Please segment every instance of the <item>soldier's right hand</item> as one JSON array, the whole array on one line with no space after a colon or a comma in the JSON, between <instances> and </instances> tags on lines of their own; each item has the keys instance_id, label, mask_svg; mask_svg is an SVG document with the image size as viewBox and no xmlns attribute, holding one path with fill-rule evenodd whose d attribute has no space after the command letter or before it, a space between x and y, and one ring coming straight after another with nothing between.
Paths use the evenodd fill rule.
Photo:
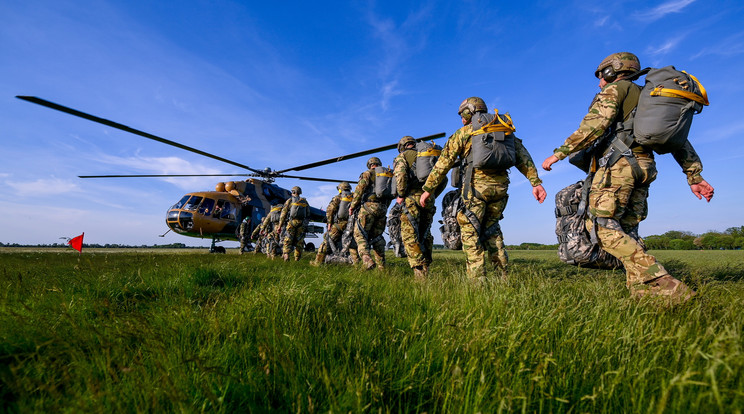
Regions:
<instances>
[{"instance_id":1,"label":"soldier's right hand","mask_svg":"<svg viewBox=\"0 0 744 414\"><path fill-rule=\"evenodd\" d=\"M419 204L422 206L420 207L425 207L426 203L428 199L431 195L428 191L424 191L420 197Z\"/></svg>"},{"instance_id":2,"label":"soldier's right hand","mask_svg":"<svg viewBox=\"0 0 744 414\"><path fill-rule=\"evenodd\" d=\"M551 166L555 163L559 161L559 159L554 155L549 156L551 157L546 158L542 164L542 168L547 171L551 171Z\"/></svg>"}]
</instances>

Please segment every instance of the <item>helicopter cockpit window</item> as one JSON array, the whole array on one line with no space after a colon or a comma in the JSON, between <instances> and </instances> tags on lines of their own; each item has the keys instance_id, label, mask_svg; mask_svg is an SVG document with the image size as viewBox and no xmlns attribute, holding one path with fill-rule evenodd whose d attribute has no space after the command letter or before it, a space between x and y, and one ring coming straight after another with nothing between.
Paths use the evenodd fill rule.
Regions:
<instances>
[{"instance_id":1,"label":"helicopter cockpit window","mask_svg":"<svg viewBox=\"0 0 744 414\"><path fill-rule=\"evenodd\" d=\"M202 200L202 197L198 196L192 196L189 200L183 207L183 209L188 210L195 210Z\"/></svg>"},{"instance_id":2,"label":"helicopter cockpit window","mask_svg":"<svg viewBox=\"0 0 744 414\"><path fill-rule=\"evenodd\" d=\"M180 201L173 205L172 209L181 209L186 203L191 196L189 195L185 195Z\"/></svg>"},{"instance_id":3,"label":"helicopter cockpit window","mask_svg":"<svg viewBox=\"0 0 744 414\"><path fill-rule=\"evenodd\" d=\"M204 198L204 199L199 207L198 213L204 215L208 216L209 215L214 211L215 201L212 199L208 198Z\"/></svg>"}]
</instances>

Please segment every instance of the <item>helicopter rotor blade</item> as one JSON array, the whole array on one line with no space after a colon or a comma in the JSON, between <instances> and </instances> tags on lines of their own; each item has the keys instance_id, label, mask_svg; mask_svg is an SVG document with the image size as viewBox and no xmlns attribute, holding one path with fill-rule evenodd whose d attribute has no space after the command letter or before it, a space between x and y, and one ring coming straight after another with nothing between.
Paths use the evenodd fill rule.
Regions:
<instances>
[{"instance_id":1,"label":"helicopter rotor blade","mask_svg":"<svg viewBox=\"0 0 744 414\"><path fill-rule=\"evenodd\" d=\"M140 174L136 175L95 175L77 176L80 178L149 178L172 177L224 177L255 177L260 176L257 174Z\"/></svg>"},{"instance_id":2,"label":"helicopter rotor blade","mask_svg":"<svg viewBox=\"0 0 744 414\"><path fill-rule=\"evenodd\" d=\"M341 156L325 160L303 165L274 172L280 174L289 171L298 171L316 167L363 156L391 149L397 148L397 143L368 150ZM417 142L436 139L446 136L446 133L442 132L437 134L427 136L415 139Z\"/></svg>"},{"instance_id":3,"label":"helicopter rotor blade","mask_svg":"<svg viewBox=\"0 0 744 414\"><path fill-rule=\"evenodd\" d=\"M310 177L298 176L280 174L274 177L279 178L291 178L303 180L313 181L328 182L339 183L343 181L345 181L349 183L356 183L359 181L351 180L344 180L330 179Z\"/></svg>"},{"instance_id":4,"label":"helicopter rotor blade","mask_svg":"<svg viewBox=\"0 0 744 414\"><path fill-rule=\"evenodd\" d=\"M250 167L200 150L163 138L102 118L92 115L33 96L16 96L17 98L82 118L143 137L169 145L207 157L251 171L261 175L261 171Z\"/></svg>"}]
</instances>

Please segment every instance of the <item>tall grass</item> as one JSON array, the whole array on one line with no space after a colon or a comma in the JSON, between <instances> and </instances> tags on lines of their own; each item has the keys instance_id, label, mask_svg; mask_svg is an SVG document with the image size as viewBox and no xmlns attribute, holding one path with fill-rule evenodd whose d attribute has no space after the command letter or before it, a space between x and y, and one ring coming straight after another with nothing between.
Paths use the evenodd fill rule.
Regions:
<instances>
[{"instance_id":1,"label":"tall grass","mask_svg":"<svg viewBox=\"0 0 744 414\"><path fill-rule=\"evenodd\" d=\"M744 316L744 254L737 252L663 252L662 262L700 292L698 299L675 308L656 302L629 299L622 272L579 269L560 264L553 252L513 252L509 280L480 287L469 284L464 278L464 260L460 252L438 252L429 282L415 284L404 260L393 259L385 272L365 272L345 266L309 267L307 256L301 263L286 263L255 256L154 253L87 253L82 256L61 253L0 253L0 403L5 411L120 412L159 411L267 412L466 412L741 412L744 406Z\"/></svg>"}]
</instances>

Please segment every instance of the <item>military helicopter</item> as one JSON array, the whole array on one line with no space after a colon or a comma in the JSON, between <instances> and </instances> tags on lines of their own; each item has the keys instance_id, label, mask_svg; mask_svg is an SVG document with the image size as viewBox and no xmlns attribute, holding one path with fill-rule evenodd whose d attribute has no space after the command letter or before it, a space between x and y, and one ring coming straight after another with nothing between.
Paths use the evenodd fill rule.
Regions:
<instances>
[{"instance_id":1,"label":"military helicopter","mask_svg":"<svg viewBox=\"0 0 744 414\"><path fill-rule=\"evenodd\" d=\"M244 174L163 174L119 175L85 175L78 178L153 178L176 177L251 177L243 181L230 181L217 183L215 191L203 191L191 192L185 195L166 212L166 223L169 229L161 237L171 231L186 236L212 239L210 252L224 253L225 249L215 243L230 240L237 240L236 230L245 218L249 218L251 232L270 211L273 206L283 204L291 195L290 191L275 184L276 178L285 178L314 181L339 183L343 181L354 183L357 181L290 175L285 172L300 171L396 148L397 143L289 168L278 170L267 168L260 170L136 129L37 97L18 95L17 98L140 136L226 163L250 171ZM321 223L326 220L325 212L318 208L310 207L311 214L310 221ZM316 237L324 231L324 226L310 225L306 237ZM419 141L430 140L446 136L444 132L415 139ZM314 250L313 243L306 243L307 250Z\"/></svg>"}]
</instances>

